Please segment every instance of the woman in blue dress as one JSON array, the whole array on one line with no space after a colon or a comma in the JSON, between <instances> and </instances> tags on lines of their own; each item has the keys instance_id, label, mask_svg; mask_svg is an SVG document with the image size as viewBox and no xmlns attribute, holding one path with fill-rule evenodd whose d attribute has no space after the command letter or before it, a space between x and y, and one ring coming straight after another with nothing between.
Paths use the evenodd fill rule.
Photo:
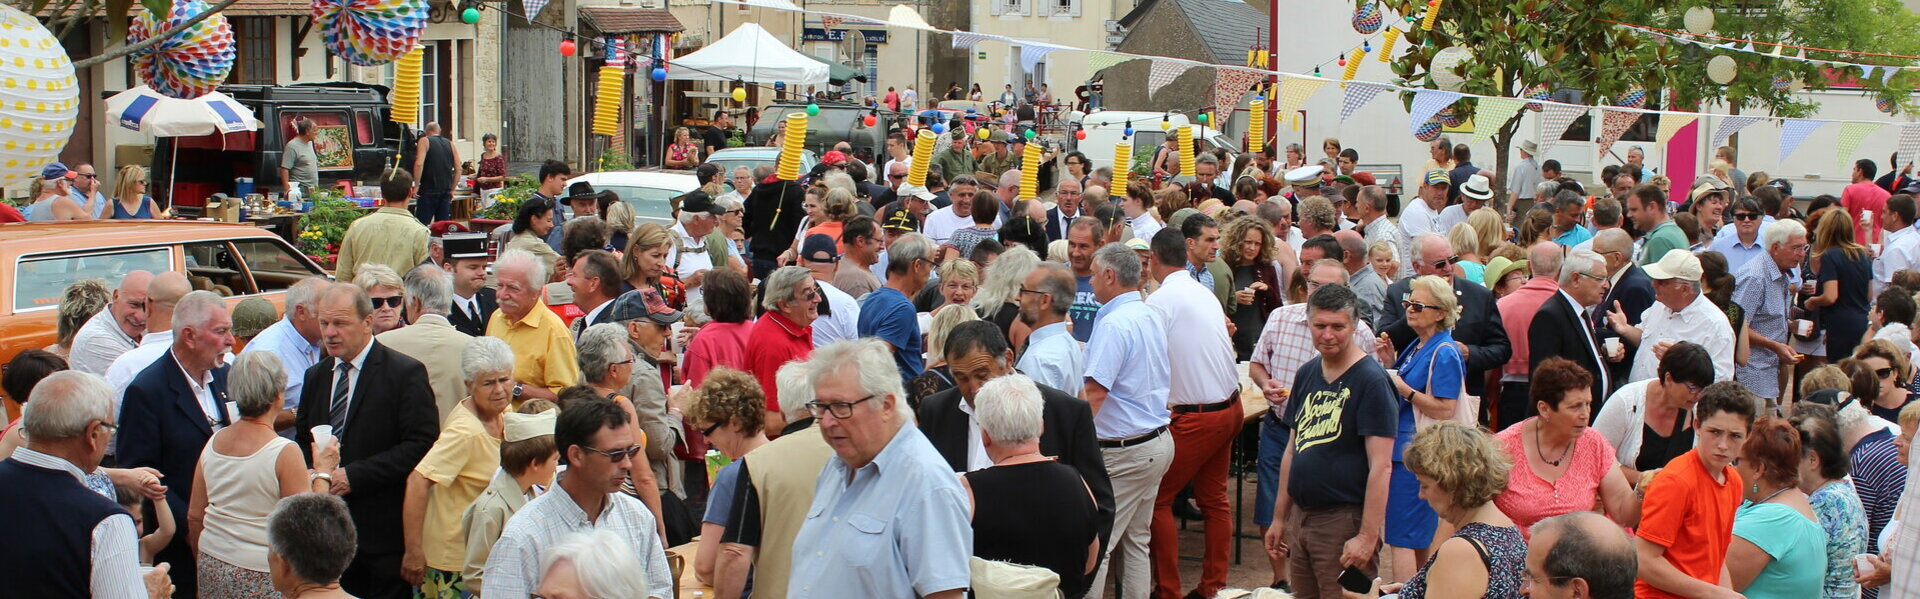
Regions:
<instances>
[{"instance_id":1,"label":"woman in blue dress","mask_svg":"<svg viewBox=\"0 0 1920 599\"><path fill-rule=\"evenodd\" d=\"M1464 356L1449 331L1458 319L1459 308L1450 283L1437 276L1420 276L1410 282L1408 295L1401 301L1407 324L1418 336L1396 359L1391 344L1382 343L1379 347L1381 362L1396 364L1389 374L1400 398L1399 431L1395 442L1384 541L1393 551L1391 582L1407 582L1428 559L1429 547L1439 523L1436 511L1419 496L1419 482L1402 460L1403 450L1416 433L1416 421L1452 420L1461 394L1465 371Z\"/></svg>"},{"instance_id":2,"label":"woman in blue dress","mask_svg":"<svg viewBox=\"0 0 1920 599\"><path fill-rule=\"evenodd\" d=\"M1826 356L1835 362L1853 353L1867 331L1873 263L1872 255L1866 247L1856 242L1853 222L1845 210L1829 210L1822 214L1815 226L1810 256L1816 256L1817 294L1806 301L1807 308L1819 311L1819 318L1826 331Z\"/></svg>"}]
</instances>

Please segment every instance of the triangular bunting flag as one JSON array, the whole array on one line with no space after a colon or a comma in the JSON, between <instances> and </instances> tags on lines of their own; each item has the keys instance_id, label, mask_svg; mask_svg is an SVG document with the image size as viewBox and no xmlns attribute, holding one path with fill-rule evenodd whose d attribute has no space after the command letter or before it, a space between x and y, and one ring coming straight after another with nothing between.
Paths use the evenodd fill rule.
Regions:
<instances>
[{"instance_id":1,"label":"triangular bunting flag","mask_svg":"<svg viewBox=\"0 0 1920 599\"><path fill-rule=\"evenodd\" d=\"M529 20L536 18L544 7L548 4L548 0L523 0L523 9L526 15Z\"/></svg>"},{"instance_id":2,"label":"triangular bunting flag","mask_svg":"<svg viewBox=\"0 0 1920 599\"><path fill-rule=\"evenodd\" d=\"M1599 153L1603 156L1607 154L1611 147L1624 133L1627 129L1637 122L1642 113L1603 107L1601 109L1602 123L1598 139Z\"/></svg>"},{"instance_id":3,"label":"triangular bunting flag","mask_svg":"<svg viewBox=\"0 0 1920 599\"><path fill-rule=\"evenodd\" d=\"M789 0L743 0L743 3L749 6L796 12L803 10ZM527 0L529 4L537 2L539 6L543 6L547 4L547 0ZM537 16L537 9L532 9L528 14L529 17Z\"/></svg>"},{"instance_id":4,"label":"triangular bunting flag","mask_svg":"<svg viewBox=\"0 0 1920 599\"><path fill-rule=\"evenodd\" d=\"M1846 166L1848 160L1854 158L1854 153L1863 142L1865 138L1885 125L1885 123L1869 122L1845 122L1842 126L1836 141L1836 164L1842 167Z\"/></svg>"},{"instance_id":5,"label":"triangular bunting flag","mask_svg":"<svg viewBox=\"0 0 1920 599\"><path fill-rule=\"evenodd\" d=\"M1088 73L1095 73L1134 59L1134 57L1106 52L1095 51L1088 54Z\"/></svg>"},{"instance_id":6,"label":"triangular bunting flag","mask_svg":"<svg viewBox=\"0 0 1920 599\"><path fill-rule=\"evenodd\" d=\"M1458 93L1439 90L1423 89L1416 92L1409 109L1409 132L1416 132L1423 125L1433 118L1435 114L1451 105L1460 99L1462 95Z\"/></svg>"},{"instance_id":7,"label":"triangular bunting flag","mask_svg":"<svg viewBox=\"0 0 1920 599\"><path fill-rule=\"evenodd\" d=\"M1858 65L1861 69L1862 73L1860 77L1863 80L1871 79L1875 68L1875 66L1873 65L1860 64L1862 65Z\"/></svg>"},{"instance_id":8,"label":"triangular bunting flag","mask_svg":"<svg viewBox=\"0 0 1920 599\"><path fill-rule=\"evenodd\" d=\"M1385 86L1371 83L1349 82L1346 87L1342 103L1341 116L1342 123L1348 119L1352 113L1372 100L1380 93L1387 89Z\"/></svg>"},{"instance_id":9,"label":"triangular bunting flag","mask_svg":"<svg viewBox=\"0 0 1920 599\"><path fill-rule=\"evenodd\" d=\"M1319 89L1326 84L1329 80L1319 78L1291 77L1283 75L1276 119L1288 119L1293 118L1311 96Z\"/></svg>"},{"instance_id":10,"label":"triangular bunting flag","mask_svg":"<svg viewBox=\"0 0 1920 599\"><path fill-rule=\"evenodd\" d=\"M1787 119L1783 125L1779 145L1778 161L1782 162L1813 132L1829 122L1827 121L1803 119Z\"/></svg>"},{"instance_id":11,"label":"triangular bunting flag","mask_svg":"<svg viewBox=\"0 0 1920 599\"><path fill-rule=\"evenodd\" d=\"M1749 125L1760 120L1760 117L1744 116L1728 116L1722 118L1711 139L1709 147L1717 148L1723 144L1730 136Z\"/></svg>"},{"instance_id":12,"label":"triangular bunting flag","mask_svg":"<svg viewBox=\"0 0 1920 599\"><path fill-rule=\"evenodd\" d=\"M1057 46L1028 43L1021 46L1020 57L1023 72L1032 73L1039 62L1058 47Z\"/></svg>"},{"instance_id":13,"label":"triangular bunting flag","mask_svg":"<svg viewBox=\"0 0 1920 599\"><path fill-rule=\"evenodd\" d=\"M1901 131L1898 149L1899 157L1896 161L1896 165L1887 167L1889 172L1896 171L1898 165L1910 165L1920 158L1920 124L1908 123L1901 125Z\"/></svg>"},{"instance_id":14,"label":"triangular bunting flag","mask_svg":"<svg viewBox=\"0 0 1920 599\"><path fill-rule=\"evenodd\" d=\"M1659 116L1659 121L1656 136L1656 144L1663 145L1669 142L1683 128L1697 120L1698 115L1690 113L1664 113Z\"/></svg>"},{"instance_id":15,"label":"triangular bunting flag","mask_svg":"<svg viewBox=\"0 0 1920 599\"><path fill-rule=\"evenodd\" d=\"M894 6L889 12L887 23L893 26L926 31L938 31L929 24L913 7L903 4Z\"/></svg>"},{"instance_id":16,"label":"triangular bunting flag","mask_svg":"<svg viewBox=\"0 0 1920 599\"><path fill-rule=\"evenodd\" d=\"M1541 116L1542 130L1542 137L1539 145L1542 150L1549 148L1560 139L1572 122L1581 116L1586 114L1588 107L1554 103L1542 103L1543 107Z\"/></svg>"},{"instance_id":17,"label":"triangular bunting flag","mask_svg":"<svg viewBox=\"0 0 1920 599\"><path fill-rule=\"evenodd\" d=\"M1477 98L1473 115L1475 130L1466 145L1470 146L1489 138L1499 131L1512 116L1525 106L1526 100L1511 98L1488 98Z\"/></svg>"},{"instance_id":18,"label":"triangular bunting flag","mask_svg":"<svg viewBox=\"0 0 1920 599\"><path fill-rule=\"evenodd\" d=\"M1152 59L1147 80L1147 92L1149 97L1162 88L1169 84L1181 74L1193 67L1195 63L1181 60L1159 59Z\"/></svg>"},{"instance_id":19,"label":"triangular bunting flag","mask_svg":"<svg viewBox=\"0 0 1920 599\"><path fill-rule=\"evenodd\" d=\"M1889 86L1891 78L1899 73L1902 69L1890 67L1883 69L1882 82L1882 86Z\"/></svg>"},{"instance_id":20,"label":"triangular bunting flag","mask_svg":"<svg viewBox=\"0 0 1920 599\"><path fill-rule=\"evenodd\" d=\"M1242 98L1251 91L1252 87L1264 78L1263 72L1227 67L1215 67L1216 73L1212 105L1219 111L1231 111L1237 109Z\"/></svg>"},{"instance_id":21,"label":"triangular bunting flag","mask_svg":"<svg viewBox=\"0 0 1920 599\"><path fill-rule=\"evenodd\" d=\"M972 50L977 43L994 39L990 36L975 33L952 31L952 48Z\"/></svg>"}]
</instances>

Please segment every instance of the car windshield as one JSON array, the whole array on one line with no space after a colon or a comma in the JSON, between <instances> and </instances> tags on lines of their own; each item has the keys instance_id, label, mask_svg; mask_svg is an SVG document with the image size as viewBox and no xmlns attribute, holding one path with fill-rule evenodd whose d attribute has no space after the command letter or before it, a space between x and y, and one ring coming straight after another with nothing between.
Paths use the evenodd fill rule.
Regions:
<instances>
[{"instance_id":1,"label":"car windshield","mask_svg":"<svg viewBox=\"0 0 1920 599\"><path fill-rule=\"evenodd\" d=\"M615 185L603 185L596 188L616 193L624 201L634 208L636 217L643 221L671 222L673 218L671 199L683 195L687 191L650 187Z\"/></svg>"},{"instance_id":2,"label":"car windshield","mask_svg":"<svg viewBox=\"0 0 1920 599\"><path fill-rule=\"evenodd\" d=\"M86 279L102 279L111 287L132 271L141 270L157 273L172 270L171 248L157 247L134 250L85 254L57 254L25 257L19 262L14 290L14 312L57 308L68 285Z\"/></svg>"}]
</instances>

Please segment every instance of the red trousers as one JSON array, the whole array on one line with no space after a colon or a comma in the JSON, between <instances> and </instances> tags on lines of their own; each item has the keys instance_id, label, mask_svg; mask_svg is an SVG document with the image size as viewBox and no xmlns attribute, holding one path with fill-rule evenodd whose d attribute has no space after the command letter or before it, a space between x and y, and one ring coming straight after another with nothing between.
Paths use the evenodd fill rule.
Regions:
<instances>
[{"instance_id":1,"label":"red trousers","mask_svg":"<svg viewBox=\"0 0 1920 599\"><path fill-rule=\"evenodd\" d=\"M1233 531L1231 512L1227 491L1227 480L1233 443L1243 425L1244 413L1236 395L1231 406L1217 411L1173 414L1169 429L1175 448L1173 459L1159 486L1151 528L1150 552L1155 583L1155 599L1182 599L1179 569L1179 525L1171 511L1175 496L1191 482L1196 503L1204 515L1204 552L1201 577L1195 593L1210 598L1226 585Z\"/></svg>"}]
</instances>

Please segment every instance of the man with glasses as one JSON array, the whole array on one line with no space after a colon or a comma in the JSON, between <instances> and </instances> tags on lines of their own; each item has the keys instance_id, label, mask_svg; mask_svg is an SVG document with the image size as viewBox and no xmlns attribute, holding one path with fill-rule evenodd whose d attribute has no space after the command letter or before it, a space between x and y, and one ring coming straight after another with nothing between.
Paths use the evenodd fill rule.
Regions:
<instances>
[{"instance_id":1,"label":"man with glasses","mask_svg":"<svg viewBox=\"0 0 1920 599\"><path fill-rule=\"evenodd\" d=\"M81 162L73 165L72 169L76 177L71 183L70 195L76 205L81 207L87 218L107 218L112 216L111 205L100 191L101 185L93 164Z\"/></svg>"},{"instance_id":2,"label":"man with glasses","mask_svg":"<svg viewBox=\"0 0 1920 599\"><path fill-rule=\"evenodd\" d=\"M1603 258L1609 275L1609 290L1598 307L1590 316L1595 330L1604 347L1607 339L1621 337L1623 333L1616 328L1610 328L1608 312L1617 311L1623 315L1625 324L1632 327L1641 326L1642 314L1655 304L1659 285L1648 278L1648 273L1631 260L1633 241L1625 231L1615 228L1600 231L1590 242L1591 250ZM1608 354L1604 356L1609 362L1609 376L1616 387L1630 381L1628 375L1639 362L1637 353L1640 348L1636 337L1625 340L1621 355ZM1606 401L1606 397L1594 397L1595 410ZM1699 276L1692 279L1697 284Z\"/></svg>"},{"instance_id":3,"label":"man with glasses","mask_svg":"<svg viewBox=\"0 0 1920 599\"><path fill-rule=\"evenodd\" d=\"M1644 275L1651 280L1657 302L1647 309L1638 326L1633 325L1625 312L1616 305L1606 305L1606 324L1629 345L1638 347L1625 383L1655 378L1660 358L1677 343L1688 342L1702 345L1713 359L1714 381L1731 380L1734 374L1735 334L1724 312L1701 294L1700 282L1703 272L1699 259L1689 251L1672 250L1660 261L1646 267Z\"/></svg>"},{"instance_id":4,"label":"man with glasses","mask_svg":"<svg viewBox=\"0 0 1920 599\"><path fill-rule=\"evenodd\" d=\"M1083 190L1080 182L1076 178L1070 177L1061 177L1057 185L1054 198L1056 206L1046 211L1045 229L1047 238L1050 242L1066 238L1066 234L1070 226L1076 219L1086 215L1082 209Z\"/></svg>"},{"instance_id":5,"label":"man with glasses","mask_svg":"<svg viewBox=\"0 0 1920 599\"><path fill-rule=\"evenodd\" d=\"M1786 397L1780 378L1782 371L1797 363L1800 357L1789 343L1790 310L1793 306L1791 278L1788 271L1800 265L1809 251L1807 230L1796 220L1782 219L1765 228L1761 238L1767 256L1750 260L1733 274L1737 284L1731 300L1744 308L1747 314L1747 334L1751 351L1747 363L1736 367L1736 378L1757 396L1770 400Z\"/></svg>"},{"instance_id":6,"label":"man with glasses","mask_svg":"<svg viewBox=\"0 0 1920 599\"><path fill-rule=\"evenodd\" d=\"M889 260L886 284L864 295L859 302L858 333L861 337L877 337L893 351L903 386L919 375L924 368L922 358L924 347L916 311L910 298L925 286L936 264L930 257L934 248L925 235L907 234L899 237L888 247Z\"/></svg>"},{"instance_id":7,"label":"man with glasses","mask_svg":"<svg viewBox=\"0 0 1920 599\"><path fill-rule=\"evenodd\" d=\"M1578 511L1545 519L1533 526L1526 557L1525 595L1539 599L1582 599L1593 598L1624 599L1632 596L1638 569L1638 555L1633 538L1623 532L1618 524L1595 512Z\"/></svg>"},{"instance_id":8,"label":"man with glasses","mask_svg":"<svg viewBox=\"0 0 1920 599\"><path fill-rule=\"evenodd\" d=\"M820 432L834 452L821 473L812 506L818 517L808 517L795 538L793 567L788 579L787 596L795 599L861 597L923 597L931 599L959 599L970 586L969 563L973 542L969 497L947 463L912 422L902 383L891 375L890 350L882 340L863 339L837 343L820 349L808 362L807 379L816 392L808 412L818 420Z\"/></svg>"},{"instance_id":9,"label":"man with glasses","mask_svg":"<svg viewBox=\"0 0 1920 599\"><path fill-rule=\"evenodd\" d=\"M779 388L774 377L782 366L790 362L806 360L814 348L813 322L819 317L818 307L822 300L810 270L801 266L786 266L771 272L762 284L763 293L759 304L766 310L753 325L748 337L747 370L756 377L767 397L768 417L765 430L777 434L786 423L779 409Z\"/></svg>"},{"instance_id":10,"label":"man with glasses","mask_svg":"<svg viewBox=\"0 0 1920 599\"><path fill-rule=\"evenodd\" d=\"M1156 309L1145 304L1140 293L1142 266L1140 256L1124 244L1110 243L1094 252L1092 285L1100 307L1097 326L1087 345L1084 395L1093 410L1095 431L1113 488L1115 509L1109 555L1094 578L1096 589L1103 589L1108 567L1115 569L1123 599L1141 599L1151 595L1153 578L1147 546L1157 493L1174 455L1174 443L1168 435L1170 373L1166 321ZM1176 230L1165 234L1180 239Z\"/></svg>"},{"instance_id":11,"label":"man with glasses","mask_svg":"<svg viewBox=\"0 0 1920 599\"><path fill-rule=\"evenodd\" d=\"M1414 239L1414 276L1437 276L1450 281L1460 313L1452 331L1453 338L1465 347L1467 392L1474 395L1484 395L1485 372L1507 362L1512 353L1511 343L1491 291L1486 287L1455 275L1453 265L1457 260L1447 239L1439 234L1424 234ZM1401 279L1385 289L1383 304L1378 307L1379 329L1398 350L1404 350L1418 338L1406 322L1406 310L1398 303L1409 295L1412 277Z\"/></svg>"},{"instance_id":12,"label":"man with glasses","mask_svg":"<svg viewBox=\"0 0 1920 599\"><path fill-rule=\"evenodd\" d=\"M568 389L567 408L561 412L555 425L554 441L561 453L567 457L568 469L554 489L528 502L507 522L486 563L486 594L489 598L526 599L534 589L540 588L545 571L541 562L541 551L573 533L591 530L608 530L629 544L647 581L649 599L663 599L674 596L674 583L653 515L641 501L620 492L637 455L646 449L637 443L627 410L583 386Z\"/></svg>"},{"instance_id":13,"label":"man with glasses","mask_svg":"<svg viewBox=\"0 0 1920 599\"><path fill-rule=\"evenodd\" d=\"M749 167L741 166L734 169L729 180L732 189L715 200L721 202L730 199L738 205L744 205L746 198L754 186L754 178Z\"/></svg>"},{"instance_id":14,"label":"man with glasses","mask_svg":"<svg viewBox=\"0 0 1920 599\"><path fill-rule=\"evenodd\" d=\"M1711 249L1722 254L1727 259L1729 272L1739 272L1747 262L1765 253L1760 244L1760 231L1770 218L1764 211L1760 203L1755 198L1741 198L1732 209L1732 222L1717 235Z\"/></svg>"},{"instance_id":15,"label":"man with glasses","mask_svg":"<svg viewBox=\"0 0 1920 599\"><path fill-rule=\"evenodd\" d=\"M1611 388L1611 378L1604 367L1605 359L1592 323L1585 317L1587 310L1599 304L1605 296L1609 285L1604 259L1591 251L1577 250L1567 254L1560 269L1558 294L1543 302L1533 317L1527 332L1529 338L1528 371L1537 370L1542 362L1552 357L1561 357L1572 361L1593 373L1592 395L1597 405Z\"/></svg>"}]
</instances>

